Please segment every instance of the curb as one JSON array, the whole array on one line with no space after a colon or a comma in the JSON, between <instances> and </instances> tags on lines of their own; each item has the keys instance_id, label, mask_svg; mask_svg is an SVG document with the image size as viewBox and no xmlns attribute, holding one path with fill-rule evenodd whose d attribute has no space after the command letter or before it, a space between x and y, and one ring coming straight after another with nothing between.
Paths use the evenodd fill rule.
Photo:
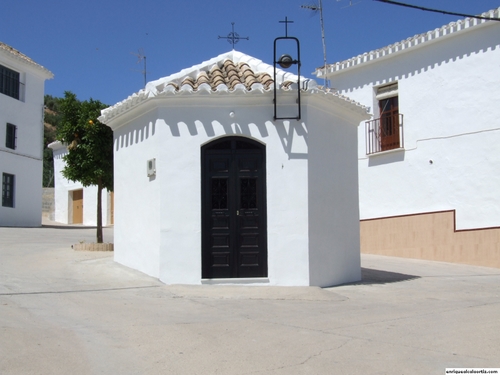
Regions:
<instances>
[{"instance_id":1,"label":"curb","mask_svg":"<svg viewBox=\"0 0 500 375\"><path fill-rule=\"evenodd\" d=\"M112 243L80 243L78 244L72 245L72 248L77 251L114 251L114 244Z\"/></svg>"}]
</instances>

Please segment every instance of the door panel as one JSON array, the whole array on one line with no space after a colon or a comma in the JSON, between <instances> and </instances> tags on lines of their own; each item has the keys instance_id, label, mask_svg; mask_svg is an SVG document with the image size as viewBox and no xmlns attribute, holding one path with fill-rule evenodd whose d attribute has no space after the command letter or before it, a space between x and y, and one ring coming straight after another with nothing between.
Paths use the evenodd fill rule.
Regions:
<instances>
[{"instance_id":1,"label":"door panel","mask_svg":"<svg viewBox=\"0 0 500 375\"><path fill-rule=\"evenodd\" d=\"M210 263L211 267L218 276L216 277L226 278L231 276L232 253L231 252L231 230L234 226L231 222L230 212L229 189L229 166L230 160L228 156L217 156L209 159L209 173L211 176L208 181L209 185L207 188L209 193L208 200L208 206L206 210L210 219L210 224L206 235L209 236L209 250L206 261Z\"/></svg>"},{"instance_id":2,"label":"door panel","mask_svg":"<svg viewBox=\"0 0 500 375\"><path fill-rule=\"evenodd\" d=\"M265 148L256 142L237 137L228 137L208 145L202 151L203 164L202 179L202 215L202 278L210 278L267 277L267 250L265 190Z\"/></svg>"},{"instance_id":3,"label":"door panel","mask_svg":"<svg viewBox=\"0 0 500 375\"><path fill-rule=\"evenodd\" d=\"M391 97L393 98L384 99L379 102L380 110L380 129L381 151L384 151L400 147L399 118L398 97Z\"/></svg>"},{"instance_id":4,"label":"door panel","mask_svg":"<svg viewBox=\"0 0 500 375\"><path fill-rule=\"evenodd\" d=\"M82 224L83 222L83 190L81 189L82 190L77 190L73 191L72 195L73 199L73 207L72 205L73 212L72 223L75 224Z\"/></svg>"}]
</instances>

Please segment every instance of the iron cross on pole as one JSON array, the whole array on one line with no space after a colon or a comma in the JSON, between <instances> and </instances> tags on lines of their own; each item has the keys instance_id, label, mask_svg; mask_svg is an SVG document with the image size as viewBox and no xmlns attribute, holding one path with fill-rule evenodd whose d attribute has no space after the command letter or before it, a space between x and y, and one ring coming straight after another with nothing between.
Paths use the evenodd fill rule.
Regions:
<instances>
[{"instance_id":1,"label":"iron cross on pole","mask_svg":"<svg viewBox=\"0 0 500 375\"><path fill-rule=\"evenodd\" d=\"M232 22L232 32L230 33L225 37L218 36L218 39L227 39L228 42L233 45L233 49L234 51L234 47L239 41L241 39L249 40L249 37L240 37L239 34L234 31L234 22Z\"/></svg>"},{"instance_id":2,"label":"iron cross on pole","mask_svg":"<svg viewBox=\"0 0 500 375\"><path fill-rule=\"evenodd\" d=\"M284 21L279 21L279 23L285 23L285 36L288 37L288 24L290 23L294 23L294 21L289 21L287 17L286 16Z\"/></svg>"}]
</instances>

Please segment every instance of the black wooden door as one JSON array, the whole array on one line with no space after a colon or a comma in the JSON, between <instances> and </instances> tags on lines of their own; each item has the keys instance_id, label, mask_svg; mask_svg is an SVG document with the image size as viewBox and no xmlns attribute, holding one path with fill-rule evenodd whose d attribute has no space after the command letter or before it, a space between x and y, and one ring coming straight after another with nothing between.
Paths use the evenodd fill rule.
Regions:
<instances>
[{"instance_id":1,"label":"black wooden door","mask_svg":"<svg viewBox=\"0 0 500 375\"><path fill-rule=\"evenodd\" d=\"M242 137L227 137L215 141L202 147L202 278L226 278L267 277L267 238L265 189L265 149L263 145Z\"/></svg>"}]
</instances>

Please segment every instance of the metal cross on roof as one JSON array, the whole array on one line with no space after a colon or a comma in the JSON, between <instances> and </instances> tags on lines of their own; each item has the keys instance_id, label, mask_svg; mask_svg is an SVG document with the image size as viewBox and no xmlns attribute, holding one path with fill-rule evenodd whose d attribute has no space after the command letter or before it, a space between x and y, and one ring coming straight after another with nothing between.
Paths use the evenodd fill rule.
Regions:
<instances>
[{"instance_id":1,"label":"metal cross on roof","mask_svg":"<svg viewBox=\"0 0 500 375\"><path fill-rule=\"evenodd\" d=\"M218 36L218 39L227 39L228 42L233 45L233 50L236 43L238 43L240 39L250 40L249 39L249 37L240 37L239 34L234 31L234 22L232 22L232 32L230 33L225 37Z\"/></svg>"},{"instance_id":2,"label":"metal cross on roof","mask_svg":"<svg viewBox=\"0 0 500 375\"><path fill-rule=\"evenodd\" d=\"M289 21L287 17L286 16L284 21L279 21L279 23L285 23L285 36L288 37L288 24L290 23L294 23L294 21Z\"/></svg>"}]
</instances>

